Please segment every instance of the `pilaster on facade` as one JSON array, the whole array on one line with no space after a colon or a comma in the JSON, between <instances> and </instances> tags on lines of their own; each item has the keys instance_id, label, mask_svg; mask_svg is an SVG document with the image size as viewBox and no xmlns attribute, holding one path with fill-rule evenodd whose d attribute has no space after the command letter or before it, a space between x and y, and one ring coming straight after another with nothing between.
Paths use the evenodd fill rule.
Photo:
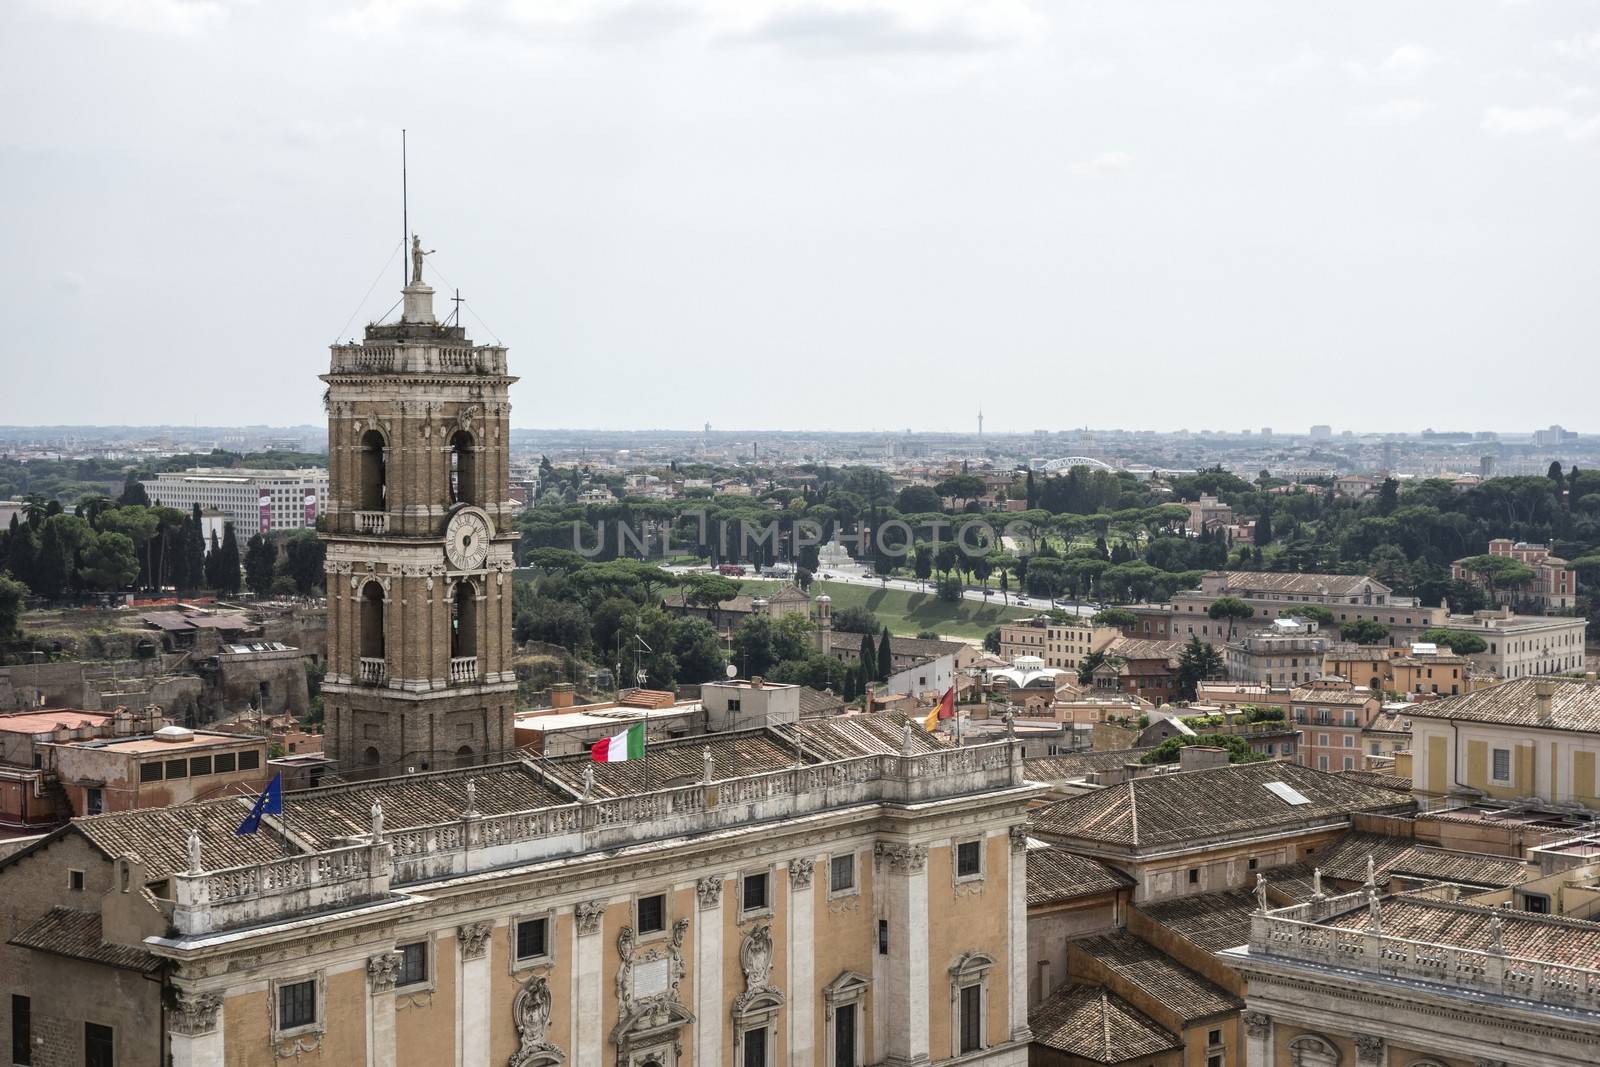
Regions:
<instances>
[{"instance_id":1,"label":"pilaster on facade","mask_svg":"<svg viewBox=\"0 0 1600 1067\"><path fill-rule=\"evenodd\" d=\"M696 1019L693 1038L695 1067L722 1067L724 1039L723 963L724 929L723 878L719 875L708 875L698 880L696 890L698 906L695 925L695 971L694 982Z\"/></svg>"},{"instance_id":2,"label":"pilaster on facade","mask_svg":"<svg viewBox=\"0 0 1600 1067\"><path fill-rule=\"evenodd\" d=\"M796 1067L812 1067L816 1061L814 1003L809 993L814 987L815 922L814 911L816 894L813 884L815 862L807 856L789 860L790 892L787 913L788 924L787 953L789 968L788 987L792 994L789 1002L788 1062Z\"/></svg>"},{"instance_id":3,"label":"pilaster on facade","mask_svg":"<svg viewBox=\"0 0 1600 1067\"><path fill-rule=\"evenodd\" d=\"M490 941L494 928L489 922L476 922L459 926L457 932L457 976L456 1033L457 1067L488 1067L492 1024L491 1008Z\"/></svg>"},{"instance_id":4,"label":"pilaster on facade","mask_svg":"<svg viewBox=\"0 0 1600 1067\"><path fill-rule=\"evenodd\" d=\"M367 969L369 995L366 1007L367 1021L367 1039L366 1046L368 1067L385 1067L395 1062L396 1050L396 1015L395 990L401 973L401 955L397 952L384 952L368 958Z\"/></svg>"},{"instance_id":5,"label":"pilaster on facade","mask_svg":"<svg viewBox=\"0 0 1600 1067\"><path fill-rule=\"evenodd\" d=\"M176 1006L168 1015L168 1037L172 1067L224 1067L223 1017L223 999L218 994L189 992L179 989L176 995Z\"/></svg>"},{"instance_id":6,"label":"pilaster on facade","mask_svg":"<svg viewBox=\"0 0 1600 1067\"><path fill-rule=\"evenodd\" d=\"M576 906L572 940L574 987L572 1018L580 1021L574 1028L575 1034L573 1047L575 1067L601 1067L603 1030L597 1021L602 1017L604 926L605 901L581 902Z\"/></svg>"},{"instance_id":7,"label":"pilaster on facade","mask_svg":"<svg viewBox=\"0 0 1600 1067\"><path fill-rule=\"evenodd\" d=\"M928 1063L930 1054L927 845L879 842L874 851L887 918L888 959L883 986L884 1028L875 1047L884 1049L884 1062L896 1067Z\"/></svg>"},{"instance_id":8,"label":"pilaster on facade","mask_svg":"<svg viewBox=\"0 0 1600 1067\"><path fill-rule=\"evenodd\" d=\"M1274 1067L1273 1020L1266 1012L1252 1010L1241 1013L1241 1019L1246 1031L1246 1067Z\"/></svg>"}]
</instances>

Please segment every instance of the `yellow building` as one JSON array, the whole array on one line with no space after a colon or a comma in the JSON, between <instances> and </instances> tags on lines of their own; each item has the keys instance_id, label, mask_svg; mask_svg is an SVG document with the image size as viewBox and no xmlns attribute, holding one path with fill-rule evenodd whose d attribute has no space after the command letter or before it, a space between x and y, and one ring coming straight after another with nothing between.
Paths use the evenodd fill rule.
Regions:
<instances>
[{"instance_id":1,"label":"yellow building","mask_svg":"<svg viewBox=\"0 0 1600 1067\"><path fill-rule=\"evenodd\" d=\"M1047 616L1040 616L1033 619L1003 624L1000 628L1000 657L1009 662L1024 656L1038 656L1046 667L1077 672L1092 653L1105 650L1122 632L1115 627L1095 626L1086 619L1058 622Z\"/></svg>"},{"instance_id":2,"label":"yellow building","mask_svg":"<svg viewBox=\"0 0 1600 1067\"><path fill-rule=\"evenodd\" d=\"M1546 677L1516 679L1460 697L1418 703L1409 711L1412 724L1412 774L1416 793L1431 798L1476 794L1507 801L1533 797L1547 804L1577 804L1600 811L1600 786L1596 776L1600 753L1600 684L1586 680Z\"/></svg>"},{"instance_id":3,"label":"yellow building","mask_svg":"<svg viewBox=\"0 0 1600 1067\"><path fill-rule=\"evenodd\" d=\"M1024 812L1038 788L1027 784L1011 741L953 749L881 717L850 717L652 744L645 761L595 765L583 757L516 762L293 792L259 835L236 836L248 798L80 819L0 865L0 891L22 936L0 949L7 990L29 1002L28 1028L51 1044L46 1062L83 1062L86 1025L115 1045L117 1062L271 1067L287 1057L299 1064L498 1065L846 1065L885 1062L1020 1064L1027 1062ZM85 891L62 898L72 870Z\"/></svg>"}]
</instances>

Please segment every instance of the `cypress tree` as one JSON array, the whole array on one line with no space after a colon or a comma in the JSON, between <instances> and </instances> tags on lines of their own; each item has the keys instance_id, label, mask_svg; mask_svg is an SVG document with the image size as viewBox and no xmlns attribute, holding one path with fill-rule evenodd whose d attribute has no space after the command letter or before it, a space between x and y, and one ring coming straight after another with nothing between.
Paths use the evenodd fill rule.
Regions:
<instances>
[{"instance_id":1,"label":"cypress tree","mask_svg":"<svg viewBox=\"0 0 1600 1067\"><path fill-rule=\"evenodd\" d=\"M197 502L192 509L192 515L185 520L183 549L185 556L184 570L189 588L197 588L206 583L207 575L205 563L205 547L200 509Z\"/></svg>"},{"instance_id":2,"label":"cypress tree","mask_svg":"<svg viewBox=\"0 0 1600 1067\"><path fill-rule=\"evenodd\" d=\"M887 626L884 626L881 634L877 651L877 680L886 681L892 672L892 659L891 636Z\"/></svg>"},{"instance_id":3,"label":"cypress tree","mask_svg":"<svg viewBox=\"0 0 1600 1067\"><path fill-rule=\"evenodd\" d=\"M864 683L875 676L877 657L876 649L872 635L868 633L862 633L859 655L861 670L861 681Z\"/></svg>"},{"instance_id":4,"label":"cypress tree","mask_svg":"<svg viewBox=\"0 0 1600 1067\"><path fill-rule=\"evenodd\" d=\"M218 580L216 584L219 591L231 596L239 592L241 581L241 563L239 550L232 523L226 523L221 547L218 553Z\"/></svg>"},{"instance_id":5,"label":"cypress tree","mask_svg":"<svg viewBox=\"0 0 1600 1067\"><path fill-rule=\"evenodd\" d=\"M1270 506L1263 509L1257 520L1255 530L1255 545L1264 546L1270 544L1273 538L1273 533L1271 521Z\"/></svg>"}]
</instances>

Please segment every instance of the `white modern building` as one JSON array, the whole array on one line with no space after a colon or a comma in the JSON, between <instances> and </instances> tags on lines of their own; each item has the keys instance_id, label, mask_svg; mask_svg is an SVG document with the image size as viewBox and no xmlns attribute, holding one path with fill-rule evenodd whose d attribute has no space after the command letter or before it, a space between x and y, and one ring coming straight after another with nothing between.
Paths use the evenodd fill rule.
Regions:
<instances>
[{"instance_id":1,"label":"white modern building","mask_svg":"<svg viewBox=\"0 0 1600 1067\"><path fill-rule=\"evenodd\" d=\"M187 511L193 506L221 511L241 539L254 533L314 527L328 494L328 475L326 469L266 470L223 468L199 468L185 471L162 472L142 483L152 503Z\"/></svg>"}]
</instances>

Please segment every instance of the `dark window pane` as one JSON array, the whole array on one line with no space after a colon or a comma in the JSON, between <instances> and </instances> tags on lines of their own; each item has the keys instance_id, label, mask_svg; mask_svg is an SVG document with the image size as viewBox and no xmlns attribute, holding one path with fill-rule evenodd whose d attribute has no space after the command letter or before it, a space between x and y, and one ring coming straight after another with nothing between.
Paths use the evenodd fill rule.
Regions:
<instances>
[{"instance_id":1,"label":"dark window pane","mask_svg":"<svg viewBox=\"0 0 1600 1067\"><path fill-rule=\"evenodd\" d=\"M286 1030L315 1023L316 1017L316 980L310 980L279 987L280 1029Z\"/></svg>"},{"instance_id":2,"label":"dark window pane","mask_svg":"<svg viewBox=\"0 0 1600 1067\"><path fill-rule=\"evenodd\" d=\"M204 776L212 774L212 757L206 756L193 758L190 763L190 776Z\"/></svg>"},{"instance_id":3,"label":"dark window pane","mask_svg":"<svg viewBox=\"0 0 1600 1067\"><path fill-rule=\"evenodd\" d=\"M517 925L517 959L527 959L541 957L547 955L547 921L542 918L521 921Z\"/></svg>"},{"instance_id":4,"label":"dark window pane","mask_svg":"<svg viewBox=\"0 0 1600 1067\"><path fill-rule=\"evenodd\" d=\"M981 987L977 985L962 987L960 994L960 1053L975 1052L981 1048Z\"/></svg>"},{"instance_id":5,"label":"dark window pane","mask_svg":"<svg viewBox=\"0 0 1600 1067\"><path fill-rule=\"evenodd\" d=\"M238 753L238 766L240 770L253 770L259 767L260 754L259 750L249 750Z\"/></svg>"},{"instance_id":6,"label":"dark window pane","mask_svg":"<svg viewBox=\"0 0 1600 1067\"><path fill-rule=\"evenodd\" d=\"M831 863L831 873L830 890L836 892L844 891L854 888L854 855L844 855L833 857Z\"/></svg>"},{"instance_id":7,"label":"dark window pane","mask_svg":"<svg viewBox=\"0 0 1600 1067\"><path fill-rule=\"evenodd\" d=\"M763 1029L754 1029L745 1032L743 1043L744 1052L743 1059L743 1067L767 1067L767 1031Z\"/></svg>"},{"instance_id":8,"label":"dark window pane","mask_svg":"<svg viewBox=\"0 0 1600 1067\"><path fill-rule=\"evenodd\" d=\"M217 754L214 759L214 768L216 773L229 773L234 771L236 767L236 756L232 753Z\"/></svg>"},{"instance_id":9,"label":"dark window pane","mask_svg":"<svg viewBox=\"0 0 1600 1067\"><path fill-rule=\"evenodd\" d=\"M187 759L166 760L165 767L165 779L179 779L187 777L188 763Z\"/></svg>"},{"instance_id":10,"label":"dark window pane","mask_svg":"<svg viewBox=\"0 0 1600 1067\"><path fill-rule=\"evenodd\" d=\"M660 932L665 929L665 896L659 894L640 898L638 902L638 927L641 934Z\"/></svg>"},{"instance_id":11,"label":"dark window pane","mask_svg":"<svg viewBox=\"0 0 1600 1067\"><path fill-rule=\"evenodd\" d=\"M31 1000L26 995L12 994L11 1002L12 1063L18 1067L32 1067Z\"/></svg>"},{"instance_id":12,"label":"dark window pane","mask_svg":"<svg viewBox=\"0 0 1600 1067\"><path fill-rule=\"evenodd\" d=\"M973 876L981 873L981 864L980 843L975 841L959 843L957 853L957 872L959 876Z\"/></svg>"},{"instance_id":13,"label":"dark window pane","mask_svg":"<svg viewBox=\"0 0 1600 1067\"><path fill-rule=\"evenodd\" d=\"M156 760L140 764L140 781L144 783L153 782L162 780L162 764Z\"/></svg>"},{"instance_id":14,"label":"dark window pane","mask_svg":"<svg viewBox=\"0 0 1600 1067\"><path fill-rule=\"evenodd\" d=\"M85 1023L85 1067L114 1067L114 1046L113 1031L111 1027L93 1023Z\"/></svg>"},{"instance_id":15,"label":"dark window pane","mask_svg":"<svg viewBox=\"0 0 1600 1067\"><path fill-rule=\"evenodd\" d=\"M426 942L417 942L401 946L400 950L402 958L398 985L408 985L426 982L428 977L427 966L428 962Z\"/></svg>"},{"instance_id":16,"label":"dark window pane","mask_svg":"<svg viewBox=\"0 0 1600 1067\"><path fill-rule=\"evenodd\" d=\"M857 1067L856 1046L856 1017L857 1005L848 1003L837 1008L835 1012L835 1052L834 1061L835 1067Z\"/></svg>"},{"instance_id":17,"label":"dark window pane","mask_svg":"<svg viewBox=\"0 0 1600 1067\"><path fill-rule=\"evenodd\" d=\"M768 906L768 878L766 873L747 875L744 880L744 895L743 908L747 911L763 909Z\"/></svg>"}]
</instances>

